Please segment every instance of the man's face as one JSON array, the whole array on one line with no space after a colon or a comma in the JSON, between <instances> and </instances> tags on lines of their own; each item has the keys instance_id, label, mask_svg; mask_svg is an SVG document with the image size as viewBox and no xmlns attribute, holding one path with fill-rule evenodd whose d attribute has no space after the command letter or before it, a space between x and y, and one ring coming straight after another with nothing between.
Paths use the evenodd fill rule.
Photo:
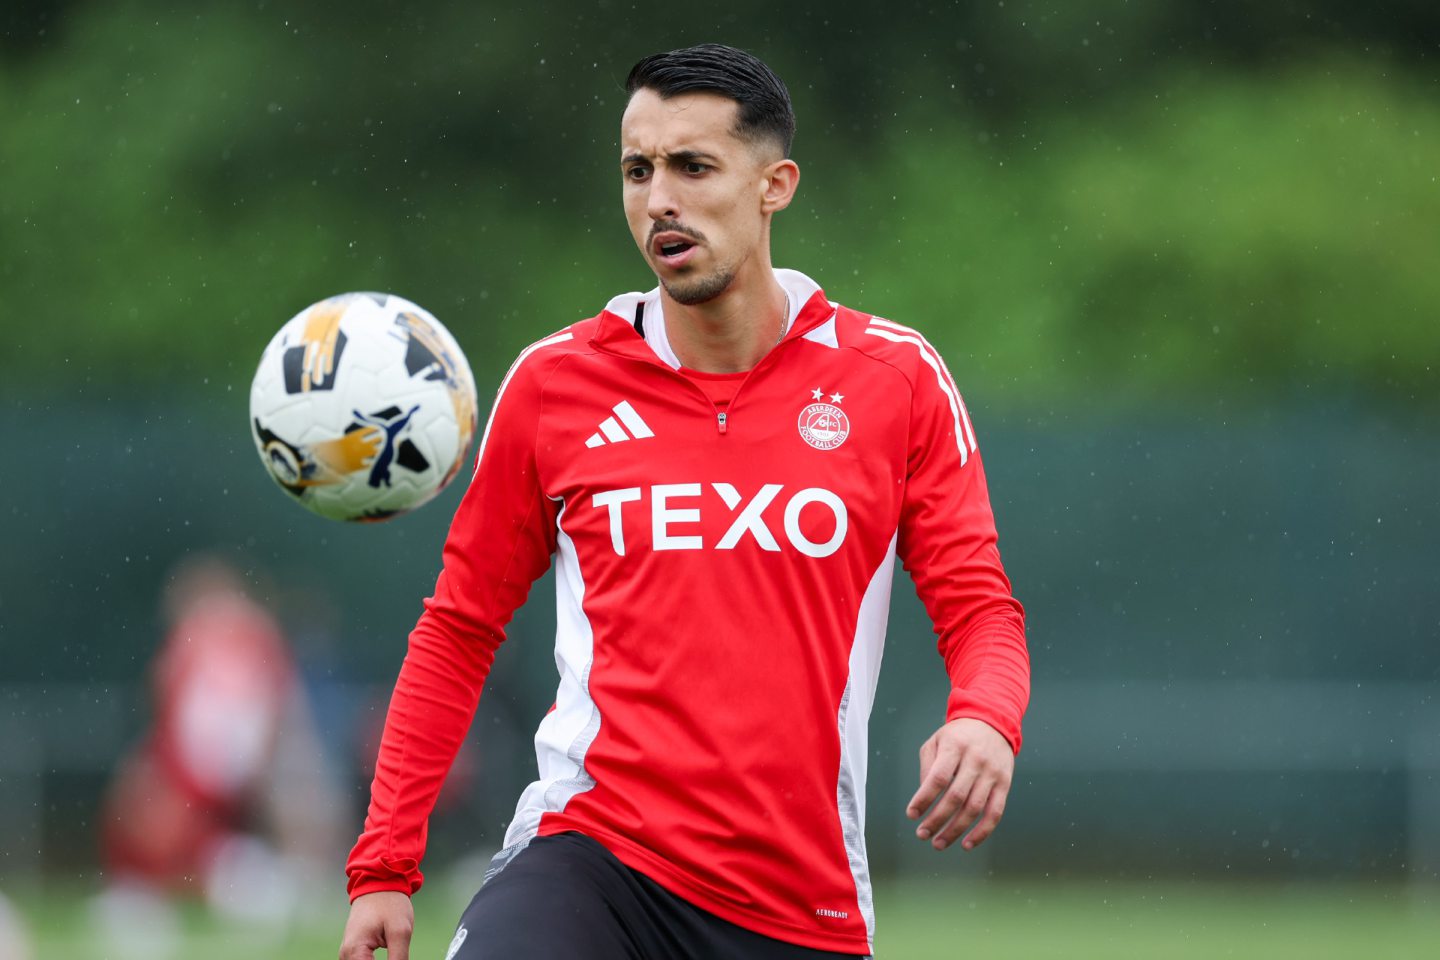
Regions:
<instances>
[{"instance_id":1,"label":"man's face","mask_svg":"<svg viewBox=\"0 0 1440 960\"><path fill-rule=\"evenodd\" d=\"M722 293L753 256L765 256L765 197L769 170L781 157L778 146L746 142L733 133L739 105L734 101L712 93L682 94L666 100L652 90L641 89L633 96L622 118L621 145L624 208L633 238L665 290L679 303L692 304L710 300Z\"/></svg>"}]
</instances>

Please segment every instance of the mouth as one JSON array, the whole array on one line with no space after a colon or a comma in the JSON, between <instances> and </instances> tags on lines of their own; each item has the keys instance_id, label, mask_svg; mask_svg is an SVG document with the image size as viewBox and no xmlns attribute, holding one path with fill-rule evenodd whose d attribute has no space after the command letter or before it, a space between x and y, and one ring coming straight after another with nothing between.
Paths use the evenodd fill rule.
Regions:
<instances>
[{"instance_id":1,"label":"mouth","mask_svg":"<svg viewBox=\"0 0 1440 960\"><path fill-rule=\"evenodd\" d=\"M651 250L656 260L668 267L676 269L690 260L697 245L691 238L673 231L665 231L651 239Z\"/></svg>"}]
</instances>

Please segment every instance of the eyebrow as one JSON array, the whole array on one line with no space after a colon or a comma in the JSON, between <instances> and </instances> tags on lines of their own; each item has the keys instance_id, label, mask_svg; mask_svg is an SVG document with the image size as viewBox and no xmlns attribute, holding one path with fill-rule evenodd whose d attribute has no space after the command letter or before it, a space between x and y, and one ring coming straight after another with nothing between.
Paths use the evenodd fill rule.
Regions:
<instances>
[{"instance_id":1,"label":"eyebrow","mask_svg":"<svg viewBox=\"0 0 1440 960\"><path fill-rule=\"evenodd\" d=\"M717 161L718 157L700 150L684 149L668 154L666 158L670 163L687 163L700 160L709 161ZM648 158L640 154L633 152L624 156L621 161L622 165L638 162L648 162Z\"/></svg>"}]
</instances>

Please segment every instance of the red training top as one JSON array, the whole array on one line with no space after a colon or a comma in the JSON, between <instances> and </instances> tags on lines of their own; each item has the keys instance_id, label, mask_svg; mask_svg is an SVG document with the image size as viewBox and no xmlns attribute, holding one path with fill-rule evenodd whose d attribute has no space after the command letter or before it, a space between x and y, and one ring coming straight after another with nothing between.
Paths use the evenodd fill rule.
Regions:
<instances>
[{"instance_id":1,"label":"red training top","mask_svg":"<svg viewBox=\"0 0 1440 960\"><path fill-rule=\"evenodd\" d=\"M912 575L935 628L952 687L945 718L976 717L998 729L1018 751L1030 683L1021 611L1002 569L986 484L970 419L948 370L931 344L910 328L835 305L803 274L775 271L792 304L788 331L755 368L741 377L713 379L682 370L667 341L658 291L616 297L603 312L525 348L500 386L469 485L445 543L443 571L410 640L388 714L365 828L348 861L351 894L419 889L428 814L471 718L505 626L555 557L559 690L535 737L539 777L522 794L496 869L535 836L577 830L601 842L625 863L702 909L767 936L822 950L871 953L874 921L863 833L868 719L879 669L896 555Z\"/></svg>"}]
</instances>

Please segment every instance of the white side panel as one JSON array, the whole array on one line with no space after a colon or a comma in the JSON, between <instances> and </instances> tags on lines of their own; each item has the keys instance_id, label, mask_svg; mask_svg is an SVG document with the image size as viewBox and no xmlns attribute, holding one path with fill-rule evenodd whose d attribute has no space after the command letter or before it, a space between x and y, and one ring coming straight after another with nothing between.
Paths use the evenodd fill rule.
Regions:
<instances>
[{"instance_id":1,"label":"white side panel","mask_svg":"<svg viewBox=\"0 0 1440 960\"><path fill-rule=\"evenodd\" d=\"M557 610L556 663L560 678L555 707L540 723L535 739L539 778L523 791L505 838L505 848L493 860L491 872L496 872L536 835L542 816L548 812L561 812L573 797L594 787L594 781L584 769L585 755L600 729L601 716L589 693L590 672L593 662L593 632L582 608L585 586L573 542L560 525L557 536L556 593ZM563 505L556 523L561 525L565 511Z\"/></svg>"},{"instance_id":2,"label":"white side panel","mask_svg":"<svg viewBox=\"0 0 1440 960\"><path fill-rule=\"evenodd\" d=\"M872 951L875 926L873 898L864 839L866 780L868 764L868 725L883 654L896 553L896 538L893 534L889 545L862 598L849 663L849 680L839 708L837 719L841 750L837 787L837 803L850 869L855 883L858 903L865 921Z\"/></svg>"}]
</instances>

